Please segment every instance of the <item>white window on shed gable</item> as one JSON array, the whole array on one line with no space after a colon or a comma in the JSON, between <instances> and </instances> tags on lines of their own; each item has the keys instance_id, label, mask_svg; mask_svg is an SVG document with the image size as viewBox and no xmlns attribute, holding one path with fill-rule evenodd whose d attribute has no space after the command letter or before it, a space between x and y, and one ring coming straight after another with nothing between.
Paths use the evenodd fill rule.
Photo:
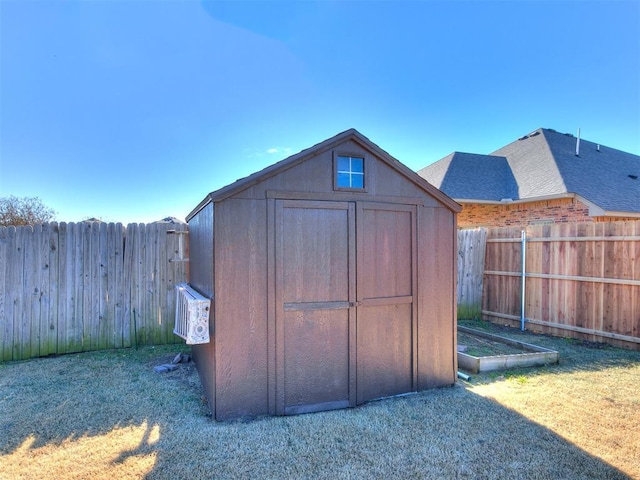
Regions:
<instances>
[{"instance_id":1,"label":"white window on shed gable","mask_svg":"<svg viewBox=\"0 0 640 480\"><path fill-rule=\"evenodd\" d=\"M364 167L365 163L363 157L338 155L336 158L335 181L335 185L336 189L349 189L364 190L365 186L364 173Z\"/></svg>"}]
</instances>

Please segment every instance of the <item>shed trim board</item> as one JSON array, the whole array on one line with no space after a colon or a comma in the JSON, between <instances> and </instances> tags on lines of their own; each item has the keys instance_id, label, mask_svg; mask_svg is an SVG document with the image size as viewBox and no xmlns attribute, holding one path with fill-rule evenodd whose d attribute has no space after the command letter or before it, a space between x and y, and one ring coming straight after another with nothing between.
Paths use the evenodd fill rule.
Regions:
<instances>
[{"instance_id":1,"label":"shed trim board","mask_svg":"<svg viewBox=\"0 0 640 480\"><path fill-rule=\"evenodd\" d=\"M427 199L423 198L372 195L365 192L344 192L338 191L331 193L318 193L287 191L276 191L268 190L266 193L266 198L298 200L313 200L336 201L350 201L373 202L391 204L430 206L436 206L427 204Z\"/></svg>"}]
</instances>

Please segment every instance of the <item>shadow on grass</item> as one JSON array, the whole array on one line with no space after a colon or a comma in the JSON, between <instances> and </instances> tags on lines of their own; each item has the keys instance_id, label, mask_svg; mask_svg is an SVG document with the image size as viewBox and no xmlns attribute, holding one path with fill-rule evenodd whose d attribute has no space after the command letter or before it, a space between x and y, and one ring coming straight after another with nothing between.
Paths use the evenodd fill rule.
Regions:
<instances>
[{"instance_id":1,"label":"shadow on grass","mask_svg":"<svg viewBox=\"0 0 640 480\"><path fill-rule=\"evenodd\" d=\"M621 479L630 477L541 426L487 398L481 397L460 386L429 391L405 397L375 402L353 409L281 418L260 418L250 422L216 423L209 418L196 371L190 363L166 374L153 373L153 365L164 363L176 353L176 346L162 348L91 353L0 365L0 478L10 478L20 472L29 478L77 478L348 478L600 478Z\"/></svg>"}]
</instances>

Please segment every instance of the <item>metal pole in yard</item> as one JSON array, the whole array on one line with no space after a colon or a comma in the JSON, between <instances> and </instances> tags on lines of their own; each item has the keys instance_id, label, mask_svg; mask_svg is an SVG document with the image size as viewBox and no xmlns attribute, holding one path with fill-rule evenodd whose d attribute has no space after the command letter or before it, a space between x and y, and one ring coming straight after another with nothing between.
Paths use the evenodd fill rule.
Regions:
<instances>
[{"instance_id":1,"label":"metal pole in yard","mask_svg":"<svg viewBox=\"0 0 640 480\"><path fill-rule=\"evenodd\" d=\"M526 320L525 311L526 285L526 231L522 229L521 234L521 250L522 248L521 257L522 264L521 273L521 331L525 331L525 318Z\"/></svg>"}]
</instances>

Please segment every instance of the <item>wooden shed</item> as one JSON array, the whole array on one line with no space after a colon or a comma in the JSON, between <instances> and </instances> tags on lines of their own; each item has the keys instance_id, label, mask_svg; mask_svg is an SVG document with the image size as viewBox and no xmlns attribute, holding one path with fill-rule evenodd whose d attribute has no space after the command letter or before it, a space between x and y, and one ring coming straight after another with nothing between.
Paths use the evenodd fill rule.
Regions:
<instances>
[{"instance_id":1,"label":"wooden shed","mask_svg":"<svg viewBox=\"0 0 640 480\"><path fill-rule=\"evenodd\" d=\"M193 346L193 355L214 417L219 420L262 415L284 415L355 406L369 400L453 384L456 378L456 216L460 206L353 128L212 193L188 215L190 242L190 285L211 300L210 343Z\"/></svg>"}]
</instances>

